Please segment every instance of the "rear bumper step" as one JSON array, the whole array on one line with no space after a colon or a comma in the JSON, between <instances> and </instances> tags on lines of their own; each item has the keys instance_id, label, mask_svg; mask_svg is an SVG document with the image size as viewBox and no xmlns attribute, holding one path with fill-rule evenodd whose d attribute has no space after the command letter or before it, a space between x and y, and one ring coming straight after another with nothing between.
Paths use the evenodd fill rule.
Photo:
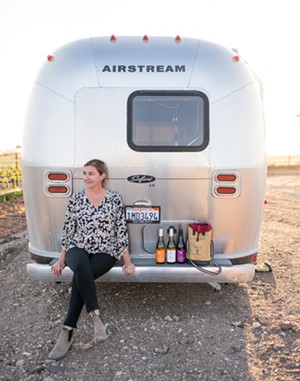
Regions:
<instances>
[{"instance_id":1,"label":"rear bumper step","mask_svg":"<svg viewBox=\"0 0 300 381\"><path fill-rule=\"evenodd\" d=\"M216 276L207 274L200 271L188 264L179 265L179 264L172 265L140 264L136 265L136 270L134 276L126 276L123 274L121 264L117 264L107 273L96 280L102 282L123 282L168 283L242 283L251 281L255 273L255 266L252 264L247 264L228 266L222 266L222 272ZM70 282L72 279L72 272L67 266L62 272L61 276L58 277L52 274L50 265L31 263L27 265L27 272L30 279L39 281L60 282ZM206 266L205 269L211 271L216 272L218 268L211 266Z\"/></svg>"}]
</instances>

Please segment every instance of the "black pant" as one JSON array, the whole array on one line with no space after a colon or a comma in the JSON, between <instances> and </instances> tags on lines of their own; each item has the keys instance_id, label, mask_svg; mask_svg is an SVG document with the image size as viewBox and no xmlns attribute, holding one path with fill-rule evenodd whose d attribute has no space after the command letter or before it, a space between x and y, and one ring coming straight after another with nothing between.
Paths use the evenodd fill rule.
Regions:
<instances>
[{"instance_id":1,"label":"black pant","mask_svg":"<svg viewBox=\"0 0 300 381\"><path fill-rule=\"evenodd\" d=\"M99 308L97 298L95 280L96 279L110 270L114 266L116 259L113 257L105 253L93 254L88 254L85 250L75 247L66 252L66 262L67 264L73 272L72 288L69 306L67 316L65 320L64 325L75 328L84 304L88 313Z\"/></svg>"}]
</instances>

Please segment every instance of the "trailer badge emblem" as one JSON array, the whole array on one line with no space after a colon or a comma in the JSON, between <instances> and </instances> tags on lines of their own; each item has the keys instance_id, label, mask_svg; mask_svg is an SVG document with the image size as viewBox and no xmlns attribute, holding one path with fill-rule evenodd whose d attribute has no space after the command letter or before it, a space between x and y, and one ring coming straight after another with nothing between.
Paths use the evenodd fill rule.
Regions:
<instances>
[{"instance_id":1,"label":"trailer badge emblem","mask_svg":"<svg viewBox=\"0 0 300 381\"><path fill-rule=\"evenodd\" d=\"M155 181L155 177L148 175L140 174L142 175L133 175L128 177L127 179L129 182L142 184L143 183L150 183Z\"/></svg>"}]
</instances>

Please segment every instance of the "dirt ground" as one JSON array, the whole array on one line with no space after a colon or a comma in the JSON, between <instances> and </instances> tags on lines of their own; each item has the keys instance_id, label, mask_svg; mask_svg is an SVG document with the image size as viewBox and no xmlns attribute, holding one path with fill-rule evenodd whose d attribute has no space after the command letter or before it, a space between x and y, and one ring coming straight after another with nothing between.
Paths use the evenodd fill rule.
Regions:
<instances>
[{"instance_id":1,"label":"dirt ground","mask_svg":"<svg viewBox=\"0 0 300 381\"><path fill-rule=\"evenodd\" d=\"M268 173L265 209L261 239L261 248L258 258L258 270L270 270L263 262L268 261L272 272L257 272L253 281L248 284L222 285L222 291L216 292L207 284L97 284L103 319L109 323L111 335L107 341L96 346L91 345L92 335L92 326L86 314L82 314L72 350L62 361L55 362L46 359L59 333L69 299L68 284L56 284L33 282L28 279L25 269L28 260L27 247L28 241L23 203L20 199L0 204L0 296L1 304L0 327L0 381L31 380L52 381L56 380L121 381L168 381L217 380L238 381L275 380L279 381L300 380L300 170L275 170Z\"/></svg>"}]
</instances>

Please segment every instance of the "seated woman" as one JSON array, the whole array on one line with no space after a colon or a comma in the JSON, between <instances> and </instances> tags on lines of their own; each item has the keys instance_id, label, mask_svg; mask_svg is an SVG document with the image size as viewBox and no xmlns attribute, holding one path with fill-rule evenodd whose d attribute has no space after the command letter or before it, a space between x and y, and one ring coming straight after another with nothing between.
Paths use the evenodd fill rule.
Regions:
<instances>
[{"instance_id":1,"label":"seated woman","mask_svg":"<svg viewBox=\"0 0 300 381\"><path fill-rule=\"evenodd\" d=\"M51 269L54 274L58 276L67 264L73 272L72 290L67 315L61 332L57 342L49 355L50 359L59 359L65 356L72 344L73 329L77 327L77 323L84 304L92 319L94 328L94 339L95 343L103 341L108 337L107 326L103 324L100 315L96 292L95 280L110 270L118 259L123 258L124 264L122 268L125 275L132 275L135 271L135 267L131 261L128 249L128 235L122 198L118 193L105 189L105 181L108 175L107 167L103 161L95 159L89 161L84 165L83 178L85 185L85 190L78 192L72 196L67 207L62 236L62 246L60 260L53 265Z\"/></svg>"}]
</instances>

